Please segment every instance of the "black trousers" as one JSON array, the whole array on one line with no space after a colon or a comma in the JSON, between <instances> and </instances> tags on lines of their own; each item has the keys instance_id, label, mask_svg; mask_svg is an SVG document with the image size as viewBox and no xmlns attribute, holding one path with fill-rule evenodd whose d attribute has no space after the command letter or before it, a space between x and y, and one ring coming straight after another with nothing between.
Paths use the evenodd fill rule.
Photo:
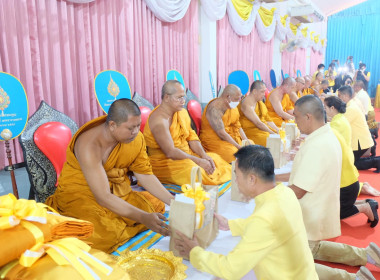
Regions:
<instances>
[{"instance_id":1,"label":"black trousers","mask_svg":"<svg viewBox=\"0 0 380 280\"><path fill-rule=\"evenodd\" d=\"M359 213L358 209L354 204L356 201L360 188L359 181L356 181L356 182L346 187L341 188L340 191L340 219L344 219Z\"/></svg>"}]
</instances>

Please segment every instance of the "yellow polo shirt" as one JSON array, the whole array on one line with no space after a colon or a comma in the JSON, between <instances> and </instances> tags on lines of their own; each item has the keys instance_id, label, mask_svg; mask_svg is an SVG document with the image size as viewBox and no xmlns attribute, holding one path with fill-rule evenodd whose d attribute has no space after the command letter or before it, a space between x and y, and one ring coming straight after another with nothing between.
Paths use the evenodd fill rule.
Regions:
<instances>
[{"instance_id":1,"label":"yellow polo shirt","mask_svg":"<svg viewBox=\"0 0 380 280\"><path fill-rule=\"evenodd\" d=\"M369 128L364 115L358 106L352 98L347 104L346 112L344 115L350 124L352 132L351 139L351 146L354 152L358 150L358 142L359 142L362 150L367 149L373 146L374 144L370 133Z\"/></svg>"},{"instance_id":2,"label":"yellow polo shirt","mask_svg":"<svg viewBox=\"0 0 380 280\"><path fill-rule=\"evenodd\" d=\"M305 141L301 146L294 159L289 181L289 186L294 185L308 192L299 200L301 206L304 222L309 240L316 241L337 237L341 234L340 227L340 187L342 163L342 152L340 144L337 138L334 134L329 124L325 124L307 136Z\"/></svg>"},{"instance_id":3,"label":"yellow polo shirt","mask_svg":"<svg viewBox=\"0 0 380 280\"><path fill-rule=\"evenodd\" d=\"M339 132L341 136L342 136L346 143L350 148L351 144L351 137L352 133L350 124L346 118L344 114L338 113L332 119L330 123L331 128Z\"/></svg>"},{"instance_id":4,"label":"yellow polo shirt","mask_svg":"<svg viewBox=\"0 0 380 280\"><path fill-rule=\"evenodd\" d=\"M305 229L302 218L301 208L293 191L280 183L274 188L259 195L255 199L256 206L252 215L245 219L228 220L232 236L241 236L241 240L233 250L226 256L207 251L198 246L192 249L190 253L190 261L193 266L198 269L224 279L240 279L253 269L257 279L279 279L286 280L303 279L307 280L318 279L315 269L313 258L309 248Z\"/></svg>"}]
</instances>

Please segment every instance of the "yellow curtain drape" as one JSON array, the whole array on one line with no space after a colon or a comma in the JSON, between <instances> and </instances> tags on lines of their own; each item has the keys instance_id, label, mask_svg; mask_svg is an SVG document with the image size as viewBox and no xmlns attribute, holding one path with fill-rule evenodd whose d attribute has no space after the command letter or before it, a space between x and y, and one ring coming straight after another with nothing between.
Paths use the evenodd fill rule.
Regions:
<instances>
[{"instance_id":1,"label":"yellow curtain drape","mask_svg":"<svg viewBox=\"0 0 380 280\"><path fill-rule=\"evenodd\" d=\"M297 34L297 30L300 24L293 25L295 24L290 23L290 28L294 35L295 35Z\"/></svg>"},{"instance_id":2,"label":"yellow curtain drape","mask_svg":"<svg viewBox=\"0 0 380 280\"><path fill-rule=\"evenodd\" d=\"M306 38L307 36L308 27L306 27L301 30L302 35Z\"/></svg>"},{"instance_id":3,"label":"yellow curtain drape","mask_svg":"<svg viewBox=\"0 0 380 280\"><path fill-rule=\"evenodd\" d=\"M284 15L286 16L282 16L280 17L281 23L285 28L286 26L286 20L288 17L288 15Z\"/></svg>"},{"instance_id":4,"label":"yellow curtain drape","mask_svg":"<svg viewBox=\"0 0 380 280\"><path fill-rule=\"evenodd\" d=\"M253 8L253 4L254 0L250 1L251 0L231 0L232 3L239 16L244 20L246 21L250 16Z\"/></svg>"},{"instance_id":5,"label":"yellow curtain drape","mask_svg":"<svg viewBox=\"0 0 380 280\"><path fill-rule=\"evenodd\" d=\"M317 43L319 42L319 36L321 35L317 35L315 36L314 37L314 42Z\"/></svg>"},{"instance_id":6,"label":"yellow curtain drape","mask_svg":"<svg viewBox=\"0 0 380 280\"><path fill-rule=\"evenodd\" d=\"M270 26L272 24L274 16L274 11L275 13L276 8L272 8L271 10L266 9L262 7L260 7L258 11L258 12L263 23L266 27Z\"/></svg>"}]
</instances>

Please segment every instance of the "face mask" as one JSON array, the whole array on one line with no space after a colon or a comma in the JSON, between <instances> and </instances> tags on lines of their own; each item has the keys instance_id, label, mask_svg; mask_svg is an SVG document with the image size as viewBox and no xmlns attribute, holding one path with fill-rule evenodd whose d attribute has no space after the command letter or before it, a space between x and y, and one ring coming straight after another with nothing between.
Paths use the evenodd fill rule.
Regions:
<instances>
[{"instance_id":1,"label":"face mask","mask_svg":"<svg viewBox=\"0 0 380 280\"><path fill-rule=\"evenodd\" d=\"M324 69L322 69L318 72L323 73L324 71Z\"/></svg>"},{"instance_id":2,"label":"face mask","mask_svg":"<svg viewBox=\"0 0 380 280\"><path fill-rule=\"evenodd\" d=\"M237 107L239 103L240 102L230 102L229 105L231 109L233 109Z\"/></svg>"}]
</instances>

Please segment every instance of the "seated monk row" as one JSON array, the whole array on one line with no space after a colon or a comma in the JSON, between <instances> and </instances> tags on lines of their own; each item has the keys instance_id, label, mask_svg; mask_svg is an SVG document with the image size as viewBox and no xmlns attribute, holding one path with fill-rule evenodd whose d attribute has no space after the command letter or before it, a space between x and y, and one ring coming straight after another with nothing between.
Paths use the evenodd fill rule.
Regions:
<instances>
[{"instance_id":1,"label":"seated monk row","mask_svg":"<svg viewBox=\"0 0 380 280\"><path fill-rule=\"evenodd\" d=\"M169 80L164 85L162 89L162 103L153 110L148 119L144 129L144 135L147 145L149 158L153 168L154 173L162 183L182 185L190 182L190 177L192 166L199 165L202 169L202 180L205 185L216 185L224 183L231 180L231 166L212 150L210 153L206 153L196 133L191 127L191 121L188 112L183 108L185 101L185 92L181 83L175 80ZM224 149L224 143L219 147Z\"/></svg>"}]
</instances>

